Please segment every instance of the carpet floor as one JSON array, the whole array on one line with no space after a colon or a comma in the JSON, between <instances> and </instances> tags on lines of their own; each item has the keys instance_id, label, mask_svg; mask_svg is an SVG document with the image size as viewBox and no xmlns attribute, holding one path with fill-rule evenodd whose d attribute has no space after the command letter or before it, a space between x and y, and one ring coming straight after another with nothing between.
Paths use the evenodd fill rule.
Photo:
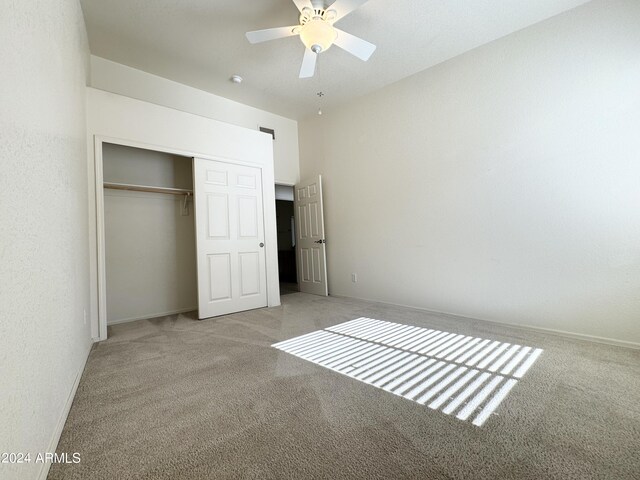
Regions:
<instances>
[{"instance_id":1,"label":"carpet floor","mask_svg":"<svg viewBox=\"0 0 640 480\"><path fill-rule=\"evenodd\" d=\"M198 322L193 315L175 315L109 327L109 340L94 345L58 446L58 453L81 453L80 464L54 464L48 479L208 479L231 478L262 479L400 479L640 479L640 351L564 338L485 322L358 300L295 293L282 297L283 305ZM358 318L366 317L540 348L545 351L481 428L271 347L274 343Z\"/></svg>"}]
</instances>

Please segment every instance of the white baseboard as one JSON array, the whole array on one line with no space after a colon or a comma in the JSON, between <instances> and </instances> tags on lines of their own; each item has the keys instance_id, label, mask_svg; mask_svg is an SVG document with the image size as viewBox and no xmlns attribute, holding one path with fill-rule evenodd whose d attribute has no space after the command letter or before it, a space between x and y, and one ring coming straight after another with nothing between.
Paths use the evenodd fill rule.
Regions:
<instances>
[{"instance_id":1,"label":"white baseboard","mask_svg":"<svg viewBox=\"0 0 640 480\"><path fill-rule=\"evenodd\" d=\"M61 415L59 419L46 452L55 452L65 425L83 373L93 344L92 342L84 357L84 360L76 375L75 379ZM46 480L51 466L51 462L45 462L42 465L37 477L40 480Z\"/></svg>"},{"instance_id":2,"label":"white baseboard","mask_svg":"<svg viewBox=\"0 0 640 480\"><path fill-rule=\"evenodd\" d=\"M550 334L557 336L610 345L634 349L640 349L640 343L627 341L572 332L522 324L518 324L494 320L481 319L447 312L443 312L415 306L382 301L358 297L353 297L331 294L331 296L338 298L362 300L381 304L397 306L422 311L428 313L464 319L473 321L477 321L527 330Z\"/></svg>"},{"instance_id":3,"label":"white baseboard","mask_svg":"<svg viewBox=\"0 0 640 480\"><path fill-rule=\"evenodd\" d=\"M165 316L195 311L199 308L196 306L193 307L185 308L171 311L161 312L139 316L112 320L107 320L107 326L131 322L135 321L160 317Z\"/></svg>"}]
</instances>

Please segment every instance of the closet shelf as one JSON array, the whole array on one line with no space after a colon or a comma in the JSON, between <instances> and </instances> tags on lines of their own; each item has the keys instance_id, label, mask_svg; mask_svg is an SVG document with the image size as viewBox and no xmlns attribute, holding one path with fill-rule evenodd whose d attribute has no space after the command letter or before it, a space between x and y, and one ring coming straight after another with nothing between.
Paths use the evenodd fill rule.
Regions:
<instances>
[{"instance_id":1,"label":"closet shelf","mask_svg":"<svg viewBox=\"0 0 640 480\"><path fill-rule=\"evenodd\" d=\"M182 195L193 196L193 190L174 188L149 186L129 184L118 183L104 182L104 188L122 190L159 193L178 195Z\"/></svg>"}]
</instances>

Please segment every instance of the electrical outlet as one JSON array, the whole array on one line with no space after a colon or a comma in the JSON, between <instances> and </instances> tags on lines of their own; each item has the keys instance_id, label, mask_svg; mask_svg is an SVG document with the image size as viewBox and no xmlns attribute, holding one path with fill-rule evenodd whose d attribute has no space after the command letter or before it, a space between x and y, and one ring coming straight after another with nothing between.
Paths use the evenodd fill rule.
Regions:
<instances>
[{"instance_id":1,"label":"electrical outlet","mask_svg":"<svg viewBox=\"0 0 640 480\"><path fill-rule=\"evenodd\" d=\"M85 308L83 311L83 315L84 325L88 324L87 323L87 311Z\"/></svg>"},{"instance_id":2,"label":"electrical outlet","mask_svg":"<svg viewBox=\"0 0 640 480\"><path fill-rule=\"evenodd\" d=\"M357 274L352 272L351 277L353 283L357 283Z\"/></svg>"}]
</instances>

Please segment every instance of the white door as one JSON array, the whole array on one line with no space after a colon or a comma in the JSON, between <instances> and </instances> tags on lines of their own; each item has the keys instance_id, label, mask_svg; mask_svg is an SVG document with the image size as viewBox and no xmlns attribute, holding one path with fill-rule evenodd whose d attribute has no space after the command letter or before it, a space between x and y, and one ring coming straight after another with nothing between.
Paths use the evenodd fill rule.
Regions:
<instances>
[{"instance_id":1,"label":"white door","mask_svg":"<svg viewBox=\"0 0 640 480\"><path fill-rule=\"evenodd\" d=\"M262 187L261 170L257 168L194 158L194 194L198 283L198 298L199 318L205 318L267 306L267 300Z\"/></svg>"},{"instance_id":2,"label":"white door","mask_svg":"<svg viewBox=\"0 0 640 480\"><path fill-rule=\"evenodd\" d=\"M294 201L295 221L297 229L296 256L299 288L301 292L327 296L328 292L326 269L326 246L324 234L324 229L321 176L319 174L316 178L296 185Z\"/></svg>"}]
</instances>

